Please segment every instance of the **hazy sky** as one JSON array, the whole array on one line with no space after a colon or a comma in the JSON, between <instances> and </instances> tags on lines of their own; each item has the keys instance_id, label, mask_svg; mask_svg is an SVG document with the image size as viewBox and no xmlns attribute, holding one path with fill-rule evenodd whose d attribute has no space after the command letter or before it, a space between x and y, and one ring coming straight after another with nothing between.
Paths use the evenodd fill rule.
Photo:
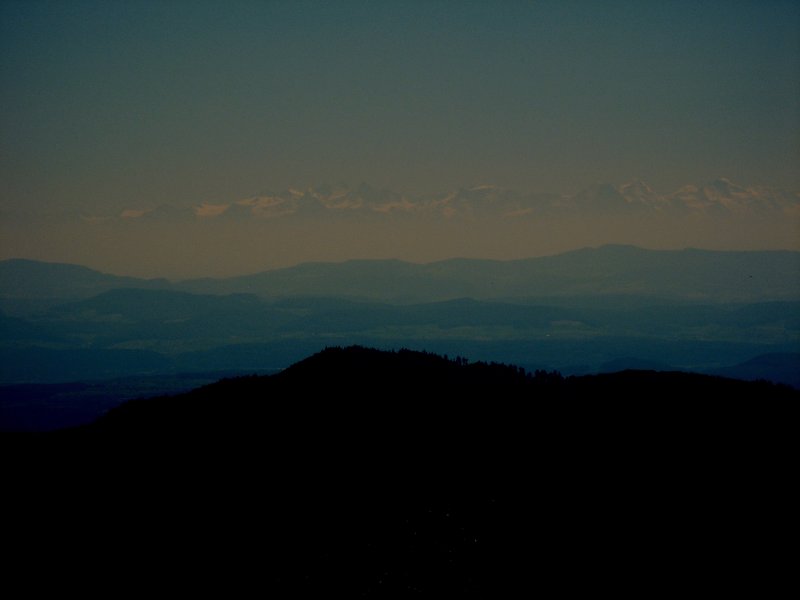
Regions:
<instances>
[{"instance_id":1,"label":"hazy sky","mask_svg":"<svg viewBox=\"0 0 800 600\"><path fill-rule=\"evenodd\" d=\"M606 243L633 243L649 247L704 247L722 249L797 248L800 243L800 196L768 196L769 216L746 213L724 221L713 208L696 215L621 219L591 211L596 202L615 202L595 195L568 219L434 220L393 218L337 219L324 212L315 217L237 220L195 218L188 207L209 203L219 208L263 193L324 184L358 186L361 182L411 195L444 193L487 183L525 192L577 193L595 184L644 180L659 194L725 177L740 185L800 190L800 3L793 1L409 1L318 2L225 0L0 1L0 258L21 257L81 264L121 274L177 277L243 273L319 259L386 258L427 261L455 256L517 258ZM178 208L139 219L127 217L164 204ZM748 194L726 202L750 203Z\"/></svg>"},{"instance_id":2,"label":"hazy sky","mask_svg":"<svg viewBox=\"0 0 800 600\"><path fill-rule=\"evenodd\" d=\"M0 209L117 211L125 207L235 200L264 191L326 182L369 183L376 186L415 192L441 191L461 185L492 183L525 190L573 192L591 183L641 178L662 191L723 176L746 183L800 188L800 5L794 1L693 1L391 2L99 1L1 1L0 14Z\"/></svg>"}]
</instances>

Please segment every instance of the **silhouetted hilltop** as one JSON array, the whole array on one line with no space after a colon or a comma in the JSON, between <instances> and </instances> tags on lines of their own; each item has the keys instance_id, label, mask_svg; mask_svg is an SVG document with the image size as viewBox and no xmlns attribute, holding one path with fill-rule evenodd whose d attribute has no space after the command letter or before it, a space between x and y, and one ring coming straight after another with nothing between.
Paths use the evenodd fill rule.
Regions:
<instances>
[{"instance_id":1,"label":"silhouetted hilltop","mask_svg":"<svg viewBox=\"0 0 800 600\"><path fill-rule=\"evenodd\" d=\"M254 588L286 598L340 591L350 596L455 594L488 597L522 589L534 579L541 585L639 590L642 584L673 590L698 581L716 581L738 565L748 565L738 581L745 589L763 585L764 563L777 560L764 533L779 524L786 483L783 464L793 437L781 429L799 394L787 387L691 374L639 371L566 378L554 372L528 373L514 366L474 362L411 351L386 352L356 346L326 349L273 376L227 379L182 395L127 402L92 425L58 433L12 438L11 464L28 464L28 480L11 470L11 511L37 516L27 520L18 545L40 548L40 565L69 555L71 539L90 546L92 569L144 587L157 581L186 590L233 592ZM151 567L140 568L141 546Z\"/></svg>"},{"instance_id":2,"label":"silhouetted hilltop","mask_svg":"<svg viewBox=\"0 0 800 600\"><path fill-rule=\"evenodd\" d=\"M479 426L509 410L513 416L534 416L545 410L559 410L556 400L569 405L602 403L605 411L633 403L645 410L673 404L699 413L753 402L798 399L798 391L763 381L749 382L699 374L633 370L590 376L564 378L556 372L537 371L531 374L518 367L495 363L475 362L411 350L387 351L353 346L345 348L329 348L297 363L276 375L224 380L182 396L134 401L113 410L85 431L90 432L108 429L159 429L175 427L176 434L187 429L181 423L199 420L209 426L220 423L250 429L268 425L275 417L302 419L304 428L318 421L332 430L350 432L353 413L392 416L385 424L386 432L405 420L407 425L422 427L431 419L459 420L471 411L479 411L481 416L470 426ZM504 424L510 429L519 426L516 418Z\"/></svg>"}]
</instances>

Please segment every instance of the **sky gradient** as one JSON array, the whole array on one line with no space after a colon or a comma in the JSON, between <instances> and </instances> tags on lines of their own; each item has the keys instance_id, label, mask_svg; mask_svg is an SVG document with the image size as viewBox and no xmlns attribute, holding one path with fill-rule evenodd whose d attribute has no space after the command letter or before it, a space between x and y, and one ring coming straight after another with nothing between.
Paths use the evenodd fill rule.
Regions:
<instances>
[{"instance_id":1,"label":"sky gradient","mask_svg":"<svg viewBox=\"0 0 800 600\"><path fill-rule=\"evenodd\" d=\"M163 1L44 2L0 0L0 213L114 215L131 208L228 202L286 188L345 182L414 193L442 193L459 187L492 184L526 191L575 193L594 184L642 179L664 194L684 185L728 177L743 185L800 189L800 4L791 1L643 2L245 2Z\"/></svg>"}]
</instances>

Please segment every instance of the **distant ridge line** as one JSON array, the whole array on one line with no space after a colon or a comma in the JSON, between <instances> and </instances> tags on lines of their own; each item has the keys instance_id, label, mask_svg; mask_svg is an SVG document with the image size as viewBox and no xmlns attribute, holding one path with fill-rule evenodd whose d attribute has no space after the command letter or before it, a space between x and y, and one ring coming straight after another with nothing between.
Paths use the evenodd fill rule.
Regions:
<instances>
[{"instance_id":1,"label":"distant ridge line","mask_svg":"<svg viewBox=\"0 0 800 600\"><path fill-rule=\"evenodd\" d=\"M636 252L643 254L666 254L697 253L715 255L750 255L759 254L792 255L800 257L800 250L782 249L723 250L690 246L679 248L662 249L658 248L648 248L632 244L603 244L596 246L585 246L570 250L527 257L506 259L457 256L423 262L419 262L396 258L351 258L340 260L312 260L299 262L292 265L265 269L237 275L225 276L209 276L178 278L154 277L141 277L126 275L120 275L104 270L76 263L35 259L23 257L13 257L0 260L0 269L13 265L23 265L72 268L110 277L147 282L161 282L180 283L198 281L239 279L310 266L330 266L350 264L398 264L422 267L454 262L465 262L498 264L527 262L588 253L621 250Z\"/></svg>"},{"instance_id":2,"label":"distant ridge line","mask_svg":"<svg viewBox=\"0 0 800 600\"><path fill-rule=\"evenodd\" d=\"M215 295L254 294L264 297L321 296L404 302L438 301L466 297L481 299L605 295L657 296L716 302L743 302L800 299L800 252L791 250L724 251L689 248L678 250L658 250L629 245L604 245L545 256L511 260L454 258L426 263L414 263L396 259L355 259L339 262L311 262L234 277L189 279L172 281L110 275L83 266L16 259L0 261L0 298L86 298L113 289L156 289Z\"/></svg>"}]
</instances>

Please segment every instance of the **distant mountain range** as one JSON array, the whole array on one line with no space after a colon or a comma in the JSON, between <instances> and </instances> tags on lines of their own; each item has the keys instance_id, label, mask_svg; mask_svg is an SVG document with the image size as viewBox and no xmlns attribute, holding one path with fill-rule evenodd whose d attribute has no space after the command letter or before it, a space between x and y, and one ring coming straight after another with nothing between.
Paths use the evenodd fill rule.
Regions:
<instances>
[{"instance_id":1,"label":"distant mountain range","mask_svg":"<svg viewBox=\"0 0 800 600\"><path fill-rule=\"evenodd\" d=\"M322 296L397 302L432 302L467 297L478 299L518 299L567 297L624 296L661 297L699 302L744 302L800 299L800 251L715 251L691 249L668 251L609 245L544 257L509 261L457 259L421 264L392 260L354 260L338 263L311 263L244 276L218 279L199 279L171 282L163 279L149 280L109 275L78 266L15 259L0 261L0 301L7 307L16 301L51 299L79 299L116 289L142 289L180 291L198 294L254 294L264 297Z\"/></svg>"},{"instance_id":2,"label":"distant mountain range","mask_svg":"<svg viewBox=\"0 0 800 600\"><path fill-rule=\"evenodd\" d=\"M642 182L597 185L574 194L526 193L493 186L466 187L445 193L424 195L375 189L369 186L319 186L301 190L293 189L245 198L122 207L112 199L102 208L40 211L33 204L29 211L5 212L0 216L2 243L0 258L31 258L92 266L105 272L181 279L238 275L291 267L312 262L341 262L352 259L397 259L417 264L429 264L455 257L516 261L535 256L551 256L578 248L622 244L659 249L696 248L719 250L800 250L800 192L739 186L724 178L704 184L687 186L667 194L657 192ZM485 294L467 285L465 294ZM312 268L304 277L315 278ZM188 289L204 289L200 284Z\"/></svg>"},{"instance_id":3,"label":"distant mountain range","mask_svg":"<svg viewBox=\"0 0 800 600\"><path fill-rule=\"evenodd\" d=\"M498 217L506 219L535 218L567 215L579 211L584 214L652 213L661 215L710 214L752 215L779 214L800 218L800 193L761 187L744 187L722 178L700 185L688 185L668 194L658 194L645 183L638 180L622 184L599 184L575 194L525 193L490 185L463 188L439 195L416 195L374 188L365 183L356 187L324 185L305 189L290 189L275 193L267 193L231 202L205 203L183 208L166 205L150 208L129 208L114 216L122 220L249 219L269 219L284 218L294 215L427 215L450 219Z\"/></svg>"},{"instance_id":4,"label":"distant mountain range","mask_svg":"<svg viewBox=\"0 0 800 600\"><path fill-rule=\"evenodd\" d=\"M687 185L667 193L656 192L645 182L637 180L619 184L599 183L575 193L525 192L493 185L463 187L439 194L418 194L377 188L365 183L352 187L344 184L315 186L266 192L235 200L204 201L194 204L168 204L131 206L111 213L67 212L48 214L55 220L79 220L98 223L117 221L147 223L166 222L287 219L293 217L335 216L380 218L421 216L449 220L472 220L494 218L506 220L545 219L571 216L577 214L585 216L644 216L649 214L662 217L711 216L732 216L800 218L800 192L763 186L742 186L725 177L711 181ZM3 218L12 218L17 213L6 213Z\"/></svg>"}]
</instances>

